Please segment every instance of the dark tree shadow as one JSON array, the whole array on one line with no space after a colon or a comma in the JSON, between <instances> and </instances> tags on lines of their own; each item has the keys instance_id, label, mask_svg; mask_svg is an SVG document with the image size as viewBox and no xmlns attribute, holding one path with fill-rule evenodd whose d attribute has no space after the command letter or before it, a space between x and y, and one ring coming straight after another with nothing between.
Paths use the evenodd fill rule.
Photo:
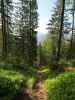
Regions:
<instances>
[{"instance_id":1,"label":"dark tree shadow","mask_svg":"<svg viewBox=\"0 0 75 100\"><path fill-rule=\"evenodd\" d=\"M21 86L19 90L17 92L13 97L12 100L34 100L32 98L32 94L30 90L28 88L25 81L24 80L21 84Z\"/></svg>"}]
</instances>

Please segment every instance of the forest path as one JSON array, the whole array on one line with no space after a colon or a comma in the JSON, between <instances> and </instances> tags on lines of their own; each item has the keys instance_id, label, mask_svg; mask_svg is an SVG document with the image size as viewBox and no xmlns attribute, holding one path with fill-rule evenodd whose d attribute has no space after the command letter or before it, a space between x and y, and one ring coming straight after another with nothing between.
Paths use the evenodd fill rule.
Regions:
<instances>
[{"instance_id":1,"label":"forest path","mask_svg":"<svg viewBox=\"0 0 75 100\"><path fill-rule=\"evenodd\" d=\"M46 97L46 93L44 87L44 81L42 77L42 74L39 70L37 73L37 77L38 77L35 83L34 82L34 87L33 92L34 90L34 95L33 100L47 100Z\"/></svg>"}]
</instances>

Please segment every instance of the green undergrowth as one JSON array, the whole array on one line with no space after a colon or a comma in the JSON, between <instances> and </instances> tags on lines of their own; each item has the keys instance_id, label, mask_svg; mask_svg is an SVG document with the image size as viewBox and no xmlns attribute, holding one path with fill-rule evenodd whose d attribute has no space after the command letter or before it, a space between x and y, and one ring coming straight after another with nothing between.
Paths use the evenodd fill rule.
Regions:
<instances>
[{"instance_id":1,"label":"green undergrowth","mask_svg":"<svg viewBox=\"0 0 75 100\"><path fill-rule=\"evenodd\" d=\"M75 100L75 73L71 72L67 72L67 73L60 74L56 77L51 79L49 78L46 80L45 81L44 86L47 94L48 100Z\"/></svg>"},{"instance_id":2,"label":"green undergrowth","mask_svg":"<svg viewBox=\"0 0 75 100\"><path fill-rule=\"evenodd\" d=\"M51 70L49 66L42 66L39 71L42 75L42 78L43 80L47 80L49 78L50 79L54 78L60 74L60 72L54 71Z\"/></svg>"},{"instance_id":3,"label":"green undergrowth","mask_svg":"<svg viewBox=\"0 0 75 100\"><path fill-rule=\"evenodd\" d=\"M4 69L1 68L0 71L0 100L10 100L12 97L16 92L19 88L22 80L26 79L25 78L21 73L15 71L11 71Z\"/></svg>"},{"instance_id":4,"label":"green undergrowth","mask_svg":"<svg viewBox=\"0 0 75 100\"><path fill-rule=\"evenodd\" d=\"M16 93L19 89L22 81L25 80L26 81L25 85L26 83L28 87L31 88L32 88L33 85L36 77L36 69L31 67L29 68L21 68L23 67L19 68L19 66L15 67L17 66L11 66L13 65L10 66L4 65L0 67L0 100L11 100L11 98L15 95L13 94L17 94Z\"/></svg>"}]
</instances>

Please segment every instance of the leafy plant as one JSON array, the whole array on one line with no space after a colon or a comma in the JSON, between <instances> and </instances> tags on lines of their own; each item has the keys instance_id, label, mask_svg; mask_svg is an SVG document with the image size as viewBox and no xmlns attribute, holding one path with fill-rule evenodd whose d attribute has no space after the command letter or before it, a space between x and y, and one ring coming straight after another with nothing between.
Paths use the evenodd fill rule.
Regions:
<instances>
[{"instance_id":1,"label":"leafy plant","mask_svg":"<svg viewBox=\"0 0 75 100\"><path fill-rule=\"evenodd\" d=\"M75 73L66 73L62 74L55 78L51 80L47 80L45 85L46 85L47 94L48 96L48 100L75 100Z\"/></svg>"}]
</instances>

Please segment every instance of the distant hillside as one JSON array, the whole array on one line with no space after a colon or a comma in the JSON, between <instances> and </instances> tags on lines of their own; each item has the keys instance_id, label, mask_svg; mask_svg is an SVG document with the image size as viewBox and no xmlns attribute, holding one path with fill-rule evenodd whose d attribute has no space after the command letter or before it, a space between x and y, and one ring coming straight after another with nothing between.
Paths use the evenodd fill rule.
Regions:
<instances>
[{"instance_id":1,"label":"distant hillside","mask_svg":"<svg viewBox=\"0 0 75 100\"><path fill-rule=\"evenodd\" d=\"M38 33L37 36L38 45L41 41L42 43L46 38L46 36L47 34L42 33Z\"/></svg>"}]
</instances>

